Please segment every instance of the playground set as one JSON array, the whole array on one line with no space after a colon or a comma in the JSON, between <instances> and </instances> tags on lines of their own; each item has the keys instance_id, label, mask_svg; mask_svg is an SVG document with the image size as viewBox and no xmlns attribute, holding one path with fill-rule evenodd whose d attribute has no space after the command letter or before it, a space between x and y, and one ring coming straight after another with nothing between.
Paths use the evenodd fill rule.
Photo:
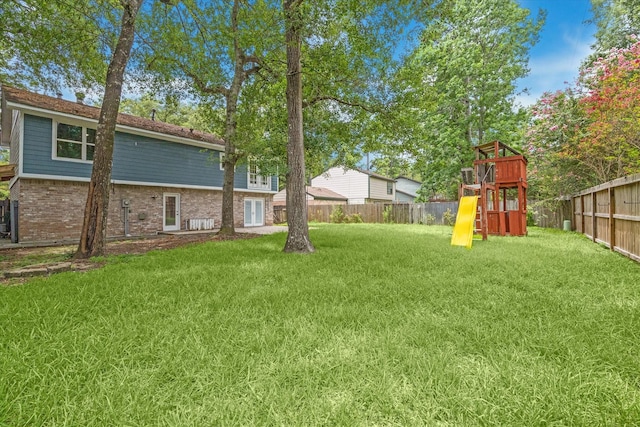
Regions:
<instances>
[{"instance_id":1,"label":"playground set","mask_svg":"<svg viewBox=\"0 0 640 427\"><path fill-rule=\"evenodd\" d=\"M523 236L527 234L526 223L527 206L526 202L527 182L526 175L527 159L521 153L498 141L474 147L475 157L473 168L463 168L462 173L462 183L459 188L459 206L451 242L451 245L471 247L474 233L479 233L485 241L488 235L500 235Z\"/></svg>"}]
</instances>

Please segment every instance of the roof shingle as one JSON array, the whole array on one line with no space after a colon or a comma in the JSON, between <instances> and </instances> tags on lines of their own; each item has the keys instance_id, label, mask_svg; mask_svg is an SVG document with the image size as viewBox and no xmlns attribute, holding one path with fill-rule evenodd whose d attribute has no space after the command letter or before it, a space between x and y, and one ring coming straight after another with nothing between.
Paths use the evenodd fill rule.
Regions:
<instances>
[{"instance_id":1,"label":"roof shingle","mask_svg":"<svg viewBox=\"0 0 640 427\"><path fill-rule=\"evenodd\" d=\"M91 119L98 120L100 112L100 108L49 96L35 93L3 85L2 88L3 105L7 102L48 110L54 112L59 112L78 116ZM212 144L224 145L224 141L217 136L197 130L184 128L180 126L126 114L118 114L117 124L135 128Z\"/></svg>"}]
</instances>

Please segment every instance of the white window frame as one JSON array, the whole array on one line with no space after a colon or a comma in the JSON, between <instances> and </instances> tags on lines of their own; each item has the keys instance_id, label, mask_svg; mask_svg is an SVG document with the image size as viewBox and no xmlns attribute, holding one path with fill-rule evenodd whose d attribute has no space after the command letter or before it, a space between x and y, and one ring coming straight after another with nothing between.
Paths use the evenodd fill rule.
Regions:
<instances>
[{"instance_id":1,"label":"white window frame","mask_svg":"<svg viewBox=\"0 0 640 427\"><path fill-rule=\"evenodd\" d=\"M254 189L271 190L271 176L263 175L260 174L260 170L255 163L249 160L247 164L247 185L248 189ZM252 173L252 168L254 170Z\"/></svg>"},{"instance_id":2,"label":"white window frame","mask_svg":"<svg viewBox=\"0 0 640 427\"><path fill-rule=\"evenodd\" d=\"M394 189L393 182L389 181L387 181L387 195L393 195L394 193Z\"/></svg>"},{"instance_id":3,"label":"white window frame","mask_svg":"<svg viewBox=\"0 0 640 427\"><path fill-rule=\"evenodd\" d=\"M163 215L162 219L163 227L163 231L179 231L181 228L181 215L180 210L181 202L180 193L163 193ZM176 202L175 211L175 225L166 225L167 215L166 209L167 199L170 197L175 198L175 204Z\"/></svg>"},{"instance_id":4,"label":"white window frame","mask_svg":"<svg viewBox=\"0 0 640 427\"><path fill-rule=\"evenodd\" d=\"M71 120L67 121L56 120L52 120L52 159L63 161L76 162L81 163L92 164L94 160L87 160L87 146L94 146L94 155L95 153L95 144L91 144L87 142L87 130L90 129L96 131L96 129L84 125ZM68 142L81 145L81 157L80 159L58 156L57 149L57 144L59 140L64 142ZM82 141L76 141L63 139L59 139L57 130L59 124L81 128Z\"/></svg>"}]
</instances>

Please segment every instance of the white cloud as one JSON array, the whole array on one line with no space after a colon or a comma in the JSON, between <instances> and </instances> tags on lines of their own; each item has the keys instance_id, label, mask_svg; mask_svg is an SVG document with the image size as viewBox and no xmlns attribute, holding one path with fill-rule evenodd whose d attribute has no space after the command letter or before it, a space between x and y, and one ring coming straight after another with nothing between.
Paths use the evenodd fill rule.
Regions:
<instances>
[{"instance_id":1,"label":"white cloud","mask_svg":"<svg viewBox=\"0 0 640 427\"><path fill-rule=\"evenodd\" d=\"M526 78L521 80L519 84L520 89L528 88L530 94L523 94L516 97L517 102L525 106L533 104L544 92L560 90L574 83L579 73L579 68L583 61L590 55L593 38L584 34L583 28L570 30L566 29L556 43L547 43L547 48L543 50L539 49L532 51L529 63L530 73Z\"/></svg>"}]
</instances>

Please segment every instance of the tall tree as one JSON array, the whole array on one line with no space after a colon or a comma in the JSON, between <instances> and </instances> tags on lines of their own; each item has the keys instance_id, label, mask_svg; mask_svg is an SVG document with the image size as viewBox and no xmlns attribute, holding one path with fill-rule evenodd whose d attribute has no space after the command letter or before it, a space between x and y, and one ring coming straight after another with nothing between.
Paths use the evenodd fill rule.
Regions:
<instances>
[{"instance_id":1,"label":"tall tree","mask_svg":"<svg viewBox=\"0 0 640 427\"><path fill-rule=\"evenodd\" d=\"M234 220L234 181L236 164L251 154L249 142L241 139L244 132L247 122L239 123L239 109L245 108L242 103L243 87L264 68L265 58L274 48L272 44L274 30L278 32L277 25L273 28L268 28L277 10L265 2L247 2L240 0L226 1L219 0L206 2L184 1L168 10L155 8L151 21L151 28L146 39L146 53L149 70L163 80L181 79L190 82L198 97L215 107L219 106L225 111L223 120L219 128L225 147L223 165L224 169L221 234L231 234L235 233ZM155 21L161 21L161 26L155 26Z\"/></svg>"},{"instance_id":2,"label":"tall tree","mask_svg":"<svg viewBox=\"0 0 640 427\"><path fill-rule=\"evenodd\" d=\"M530 11L520 6L516 0L484 0L471 2L464 0L444 0L424 14L425 29L422 34L420 44L409 60L403 74L410 89L405 92L420 104L405 104L420 122L424 144L416 145L417 155L423 163L424 178L431 182L438 182L441 190L448 190L457 179L460 168L469 166L472 159L471 147L498 139L508 144L517 144L517 131L525 119L524 111L515 107L516 81L528 73L528 49L536 43L544 18L543 11L535 19L530 16Z\"/></svg>"},{"instance_id":3,"label":"tall tree","mask_svg":"<svg viewBox=\"0 0 640 427\"><path fill-rule=\"evenodd\" d=\"M310 253L316 251L310 240L307 221L305 182L305 163L304 152L302 70L301 58L303 13L302 8L303 0L284 0L285 34L287 65L286 79L287 83L286 91L288 126L287 159L287 189L288 233L284 252Z\"/></svg>"},{"instance_id":4,"label":"tall tree","mask_svg":"<svg viewBox=\"0 0 640 427\"><path fill-rule=\"evenodd\" d=\"M399 35L409 22L415 7L414 1L393 2L381 1L355 2L347 0L310 2L288 0L283 2L287 56L287 108L288 112L287 177L287 199L289 234L284 250L288 252L313 252L313 246L309 240L304 187L306 175L305 152L324 153L343 163L359 151L369 151L378 133L371 118L381 113L386 105L386 84L396 64L394 55L398 52L398 44L406 39ZM303 114L300 108L304 109L304 129L301 120ZM305 141L311 142L307 147Z\"/></svg>"},{"instance_id":5,"label":"tall tree","mask_svg":"<svg viewBox=\"0 0 640 427\"><path fill-rule=\"evenodd\" d=\"M593 47L595 52L592 56L591 60L595 60L602 54L613 48L625 48L630 46L634 41L629 37L640 33L640 3L636 0L591 0L594 17L593 22L597 25L597 30L595 35L596 41Z\"/></svg>"},{"instance_id":6,"label":"tall tree","mask_svg":"<svg viewBox=\"0 0 640 427\"><path fill-rule=\"evenodd\" d=\"M135 20L144 0L119 0L122 8L122 17L119 36L107 72L104 95L96 132L96 141L91 180L89 186L80 241L76 255L79 259L103 255L106 241L106 232L109 197L109 187L111 176L115 131L122 91L125 71L133 44L135 35Z\"/></svg>"},{"instance_id":7,"label":"tall tree","mask_svg":"<svg viewBox=\"0 0 640 427\"><path fill-rule=\"evenodd\" d=\"M56 90L64 86L80 89L96 86L96 82L103 81L106 67L104 59L104 41L110 39L99 22L108 22L104 15L105 1L39 0L3 0L1 5L2 17L0 21L0 81L6 84L23 87L40 87L50 90ZM102 15L102 21L96 18Z\"/></svg>"},{"instance_id":8,"label":"tall tree","mask_svg":"<svg viewBox=\"0 0 640 427\"><path fill-rule=\"evenodd\" d=\"M579 141L583 138L588 121L581 103L580 92L573 88L566 88L565 90L544 94L530 109L532 119L527 127L525 151L529 159L528 176L529 189L528 194L535 200L548 200L572 194L597 183L597 178L594 170L595 164L586 168L583 159L570 153L575 152Z\"/></svg>"},{"instance_id":9,"label":"tall tree","mask_svg":"<svg viewBox=\"0 0 640 427\"><path fill-rule=\"evenodd\" d=\"M589 127L589 137L593 144L601 144L616 145L620 147L630 146L640 150L640 39L632 37L633 44L626 48L612 49L583 72L581 82L589 90L588 95L583 99L587 114L592 120Z\"/></svg>"}]
</instances>

